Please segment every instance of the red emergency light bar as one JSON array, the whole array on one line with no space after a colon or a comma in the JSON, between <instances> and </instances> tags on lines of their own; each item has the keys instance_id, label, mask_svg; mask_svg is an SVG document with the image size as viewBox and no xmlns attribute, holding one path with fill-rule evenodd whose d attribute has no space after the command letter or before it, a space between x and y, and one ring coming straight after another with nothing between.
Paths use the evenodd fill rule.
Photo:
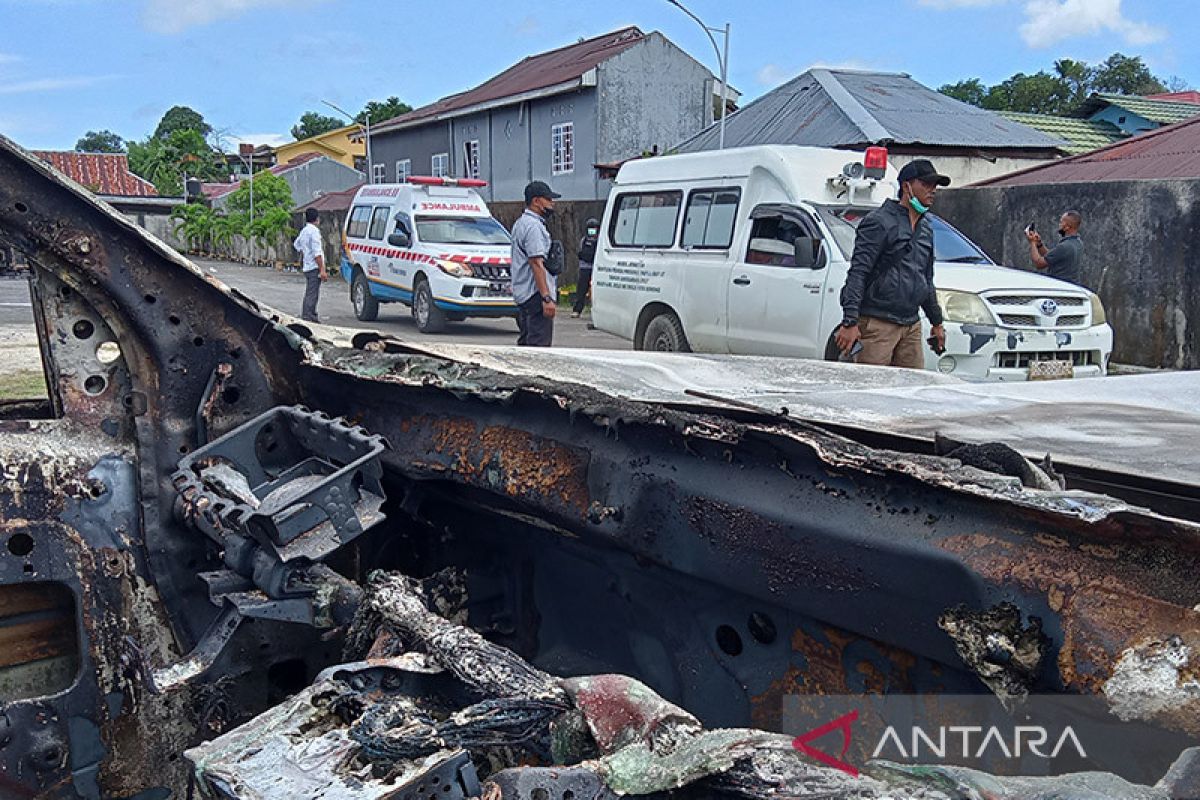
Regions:
<instances>
[{"instance_id":1,"label":"red emergency light bar","mask_svg":"<svg viewBox=\"0 0 1200 800\"><path fill-rule=\"evenodd\" d=\"M885 176L888 157L887 147L873 146L866 149L863 163L865 177L873 179L880 179Z\"/></svg>"},{"instance_id":2,"label":"red emergency light bar","mask_svg":"<svg viewBox=\"0 0 1200 800\"><path fill-rule=\"evenodd\" d=\"M410 176L406 179L408 183L419 185L442 186L454 186L472 188L478 188L488 186L487 181L480 179L425 176Z\"/></svg>"}]
</instances>

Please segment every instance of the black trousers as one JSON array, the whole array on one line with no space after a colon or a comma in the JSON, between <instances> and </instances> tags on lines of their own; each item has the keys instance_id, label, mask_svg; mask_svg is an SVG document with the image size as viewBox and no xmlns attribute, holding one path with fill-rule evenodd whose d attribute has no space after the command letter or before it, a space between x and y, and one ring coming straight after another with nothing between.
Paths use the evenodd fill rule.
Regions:
<instances>
[{"instance_id":1,"label":"black trousers","mask_svg":"<svg viewBox=\"0 0 1200 800\"><path fill-rule=\"evenodd\" d=\"M520 332L517 342L519 346L551 347L553 332L553 318L543 315L541 296L536 294L518 306L518 314L517 319Z\"/></svg>"},{"instance_id":2,"label":"black trousers","mask_svg":"<svg viewBox=\"0 0 1200 800\"><path fill-rule=\"evenodd\" d=\"M585 262L581 262L573 309L574 313L582 313L587 301L592 279L592 266L584 266Z\"/></svg>"},{"instance_id":3,"label":"black trousers","mask_svg":"<svg viewBox=\"0 0 1200 800\"><path fill-rule=\"evenodd\" d=\"M304 272L306 284L301 313L301 318L307 321L318 322L317 307L321 285L320 272L317 268Z\"/></svg>"}]
</instances>

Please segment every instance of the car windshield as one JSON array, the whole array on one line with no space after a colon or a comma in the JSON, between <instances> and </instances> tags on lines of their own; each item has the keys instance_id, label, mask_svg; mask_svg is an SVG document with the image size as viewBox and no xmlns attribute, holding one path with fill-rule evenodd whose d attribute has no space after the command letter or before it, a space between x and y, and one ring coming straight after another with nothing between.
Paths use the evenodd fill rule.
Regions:
<instances>
[{"instance_id":1,"label":"car windshield","mask_svg":"<svg viewBox=\"0 0 1200 800\"><path fill-rule=\"evenodd\" d=\"M423 243L439 244L486 245L507 245L511 243L509 233L495 220L489 217L424 217L418 216L415 221L418 240Z\"/></svg>"},{"instance_id":2,"label":"car windshield","mask_svg":"<svg viewBox=\"0 0 1200 800\"><path fill-rule=\"evenodd\" d=\"M933 214L928 214L934 236L935 261L943 262L984 264L994 264L978 247L945 221ZM848 261L852 256L857 228L862 219L873 210L869 208L819 207L820 213L840 249Z\"/></svg>"}]
</instances>

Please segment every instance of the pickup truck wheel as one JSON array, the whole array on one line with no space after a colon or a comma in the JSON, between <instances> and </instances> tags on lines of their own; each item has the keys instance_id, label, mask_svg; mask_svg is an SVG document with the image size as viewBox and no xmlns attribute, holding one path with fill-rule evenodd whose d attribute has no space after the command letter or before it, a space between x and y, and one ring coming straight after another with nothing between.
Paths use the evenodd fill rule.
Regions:
<instances>
[{"instance_id":1,"label":"pickup truck wheel","mask_svg":"<svg viewBox=\"0 0 1200 800\"><path fill-rule=\"evenodd\" d=\"M431 289L427 280L421 280L416 286L412 308L413 318L420 333L429 334L436 333L444 330L447 322L446 314L435 305Z\"/></svg>"},{"instance_id":2,"label":"pickup truck wheel","mask_svg":"<svg viewBox=\"0 0 1200 800\"><path fill-rule=\"evenodd\" d=\"M833 333L831 333L825 349L824 360L829 361L839 361L841 356L841 352L838 347L835 339L837 328Z\"/></svg>"},{"instance_id":3,"label":"pickup truck wheel","mask_svg":"<svg viewBox=\"0 0 1200 800\"><path fill-rule=\"evenodd\" d=\"M687 340L681 322L675 314L670 312L663 312L651 319L644 331L640 349L649 351L672 352L692 352Z\"/></svg>"},{"instance_id":4,"label":"pickup truck wheel","mask_svg":"<svg viewBox=\"0 0 1200 800\"><path fill-rule=\"evenodd\" d=\"M374 321L378 318L379 303L371 294L367 280L362 272L356 270L353 277L350 290L352 303L357 319L361 321Z\"/></svg>"}]
</instances>

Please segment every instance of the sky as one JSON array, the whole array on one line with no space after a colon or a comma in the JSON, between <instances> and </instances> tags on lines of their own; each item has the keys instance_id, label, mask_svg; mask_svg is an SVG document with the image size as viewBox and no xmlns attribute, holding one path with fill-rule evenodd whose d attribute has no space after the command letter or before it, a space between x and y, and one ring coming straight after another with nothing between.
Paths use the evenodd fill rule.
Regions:
<instances>
[{"instance_id":1,"label":"sky","mask_svg":"<svg viewBox=\"0 0 1200 800\"><path fill-rule=\"evenodd\" d=\"M280 144L305 110L332 114L323 99L356 114L368 100L395 96L415 107L474 86L529 55L630 25L657 30L716 72L716 53L701 27L666 0L635 0L506 2L469 0L0 0L0 133L31 149L70 149L87 130L109 129L128 139L146 138L166 110L177 103L196 108L228 141ZM730 83L749 101L812 66L838 66L906 72L932 88L972 76L993 84L1019 71L1049 70L1059 57L1098 62L1115 51L1142 56L1155 74L1200 86L1199 16L1194 0L683 0L690 10L714 28L730 23Z\"/></svg>"}]
</instances>

